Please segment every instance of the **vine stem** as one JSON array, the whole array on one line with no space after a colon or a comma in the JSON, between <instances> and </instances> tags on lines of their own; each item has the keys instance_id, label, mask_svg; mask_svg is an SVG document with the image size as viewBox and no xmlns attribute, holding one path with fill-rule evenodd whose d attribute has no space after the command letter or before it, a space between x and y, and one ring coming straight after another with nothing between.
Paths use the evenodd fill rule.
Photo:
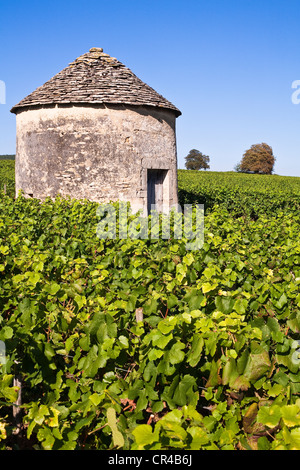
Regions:
<instances>
[{"instance_id":1,"label":"vine stem","mask_svg":"<svg viewBox=\"0 0 300 470\"><path fill-rule=\"evenodd\" d=\"M104 425L100 427L95 429L95 430L88 432L87 435L90 435L100 430L101 430L109 424L107 423L105 424Z\"/></svg>"}]
</instances>

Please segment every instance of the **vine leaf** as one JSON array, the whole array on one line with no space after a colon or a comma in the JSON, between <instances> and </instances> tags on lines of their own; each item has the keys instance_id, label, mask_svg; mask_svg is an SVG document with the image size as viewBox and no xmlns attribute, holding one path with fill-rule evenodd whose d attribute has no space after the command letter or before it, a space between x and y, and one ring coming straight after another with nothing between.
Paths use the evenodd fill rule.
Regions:
<instances>
[{"instance_id":1,"label":"vine leaf","mask_svg":"<svg viewBox=\"0 0 300 470\"><path fill-rule=\"evenodd\" d=\"M114 408L111 407L107 409L107 418L108 424L110 427L112 431L113 440L114 446L120 448L124 446L124 439L122 433L118 430L117 425L116 412Z\"/></svg>"}]
</instances>

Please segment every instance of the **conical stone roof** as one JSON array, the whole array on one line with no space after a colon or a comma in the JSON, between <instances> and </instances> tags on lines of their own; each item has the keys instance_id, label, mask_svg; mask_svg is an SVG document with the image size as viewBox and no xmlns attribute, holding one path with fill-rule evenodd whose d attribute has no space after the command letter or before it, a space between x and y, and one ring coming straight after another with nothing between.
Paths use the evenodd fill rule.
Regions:
<instances>
[{"instance_id":1,"label":"conical stone roof","mask_svg":"<svg viewBox=\"0 0 300 470\"><path fill-rule=\"evenodd\" d=\"M153 89L142 81L126 66L116 59L103 52L103 48L92 48L90 51L79 57L68 66L44 84L22 100L10 110L12 113L16 113L23 108L61 104L121 104L139 106L149 106L163 108L174 111L178 117L181 113L176 107Z\"/></svg>"}]
</instances>

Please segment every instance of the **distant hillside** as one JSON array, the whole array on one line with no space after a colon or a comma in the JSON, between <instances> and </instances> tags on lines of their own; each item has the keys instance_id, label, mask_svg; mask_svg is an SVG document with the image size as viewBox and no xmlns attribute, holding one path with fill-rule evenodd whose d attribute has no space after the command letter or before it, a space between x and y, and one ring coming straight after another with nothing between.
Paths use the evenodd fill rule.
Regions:
<instances>
[{"instance_id":1,"label":"distant hillside","mask_svg":"<svg viewBox=\"0 0 300 470\"><path fill-rule=\"evenodd\" d=\"M15 155L0 155L0 160L15 160Z\"/></svg>"}]
</instances>

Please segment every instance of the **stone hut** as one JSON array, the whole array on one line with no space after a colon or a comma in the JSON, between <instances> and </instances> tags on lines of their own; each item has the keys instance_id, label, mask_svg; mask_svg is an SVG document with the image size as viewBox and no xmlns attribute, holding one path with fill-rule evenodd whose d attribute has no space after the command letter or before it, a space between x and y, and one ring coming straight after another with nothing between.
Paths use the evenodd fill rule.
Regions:
<instances>
[{"instance_id":1,"label":"stone hut","mask_svg":"<svg viewBox=\"0 0 300 470\"><path fill-rule=\"evenodd\" d=\"M181 113L175 106L142 81L128 68L116 59L103 52L102 48L92 48L12 108L11 112L16 114L17 135L16 154L16 195L21 189L26 196L42 199L58 195L101 202L121 200L130 202L135 209L142 209L146 214L152 203L161 211L177 204L177 162L175 120Z\"/></svg>"}]
</instances>

